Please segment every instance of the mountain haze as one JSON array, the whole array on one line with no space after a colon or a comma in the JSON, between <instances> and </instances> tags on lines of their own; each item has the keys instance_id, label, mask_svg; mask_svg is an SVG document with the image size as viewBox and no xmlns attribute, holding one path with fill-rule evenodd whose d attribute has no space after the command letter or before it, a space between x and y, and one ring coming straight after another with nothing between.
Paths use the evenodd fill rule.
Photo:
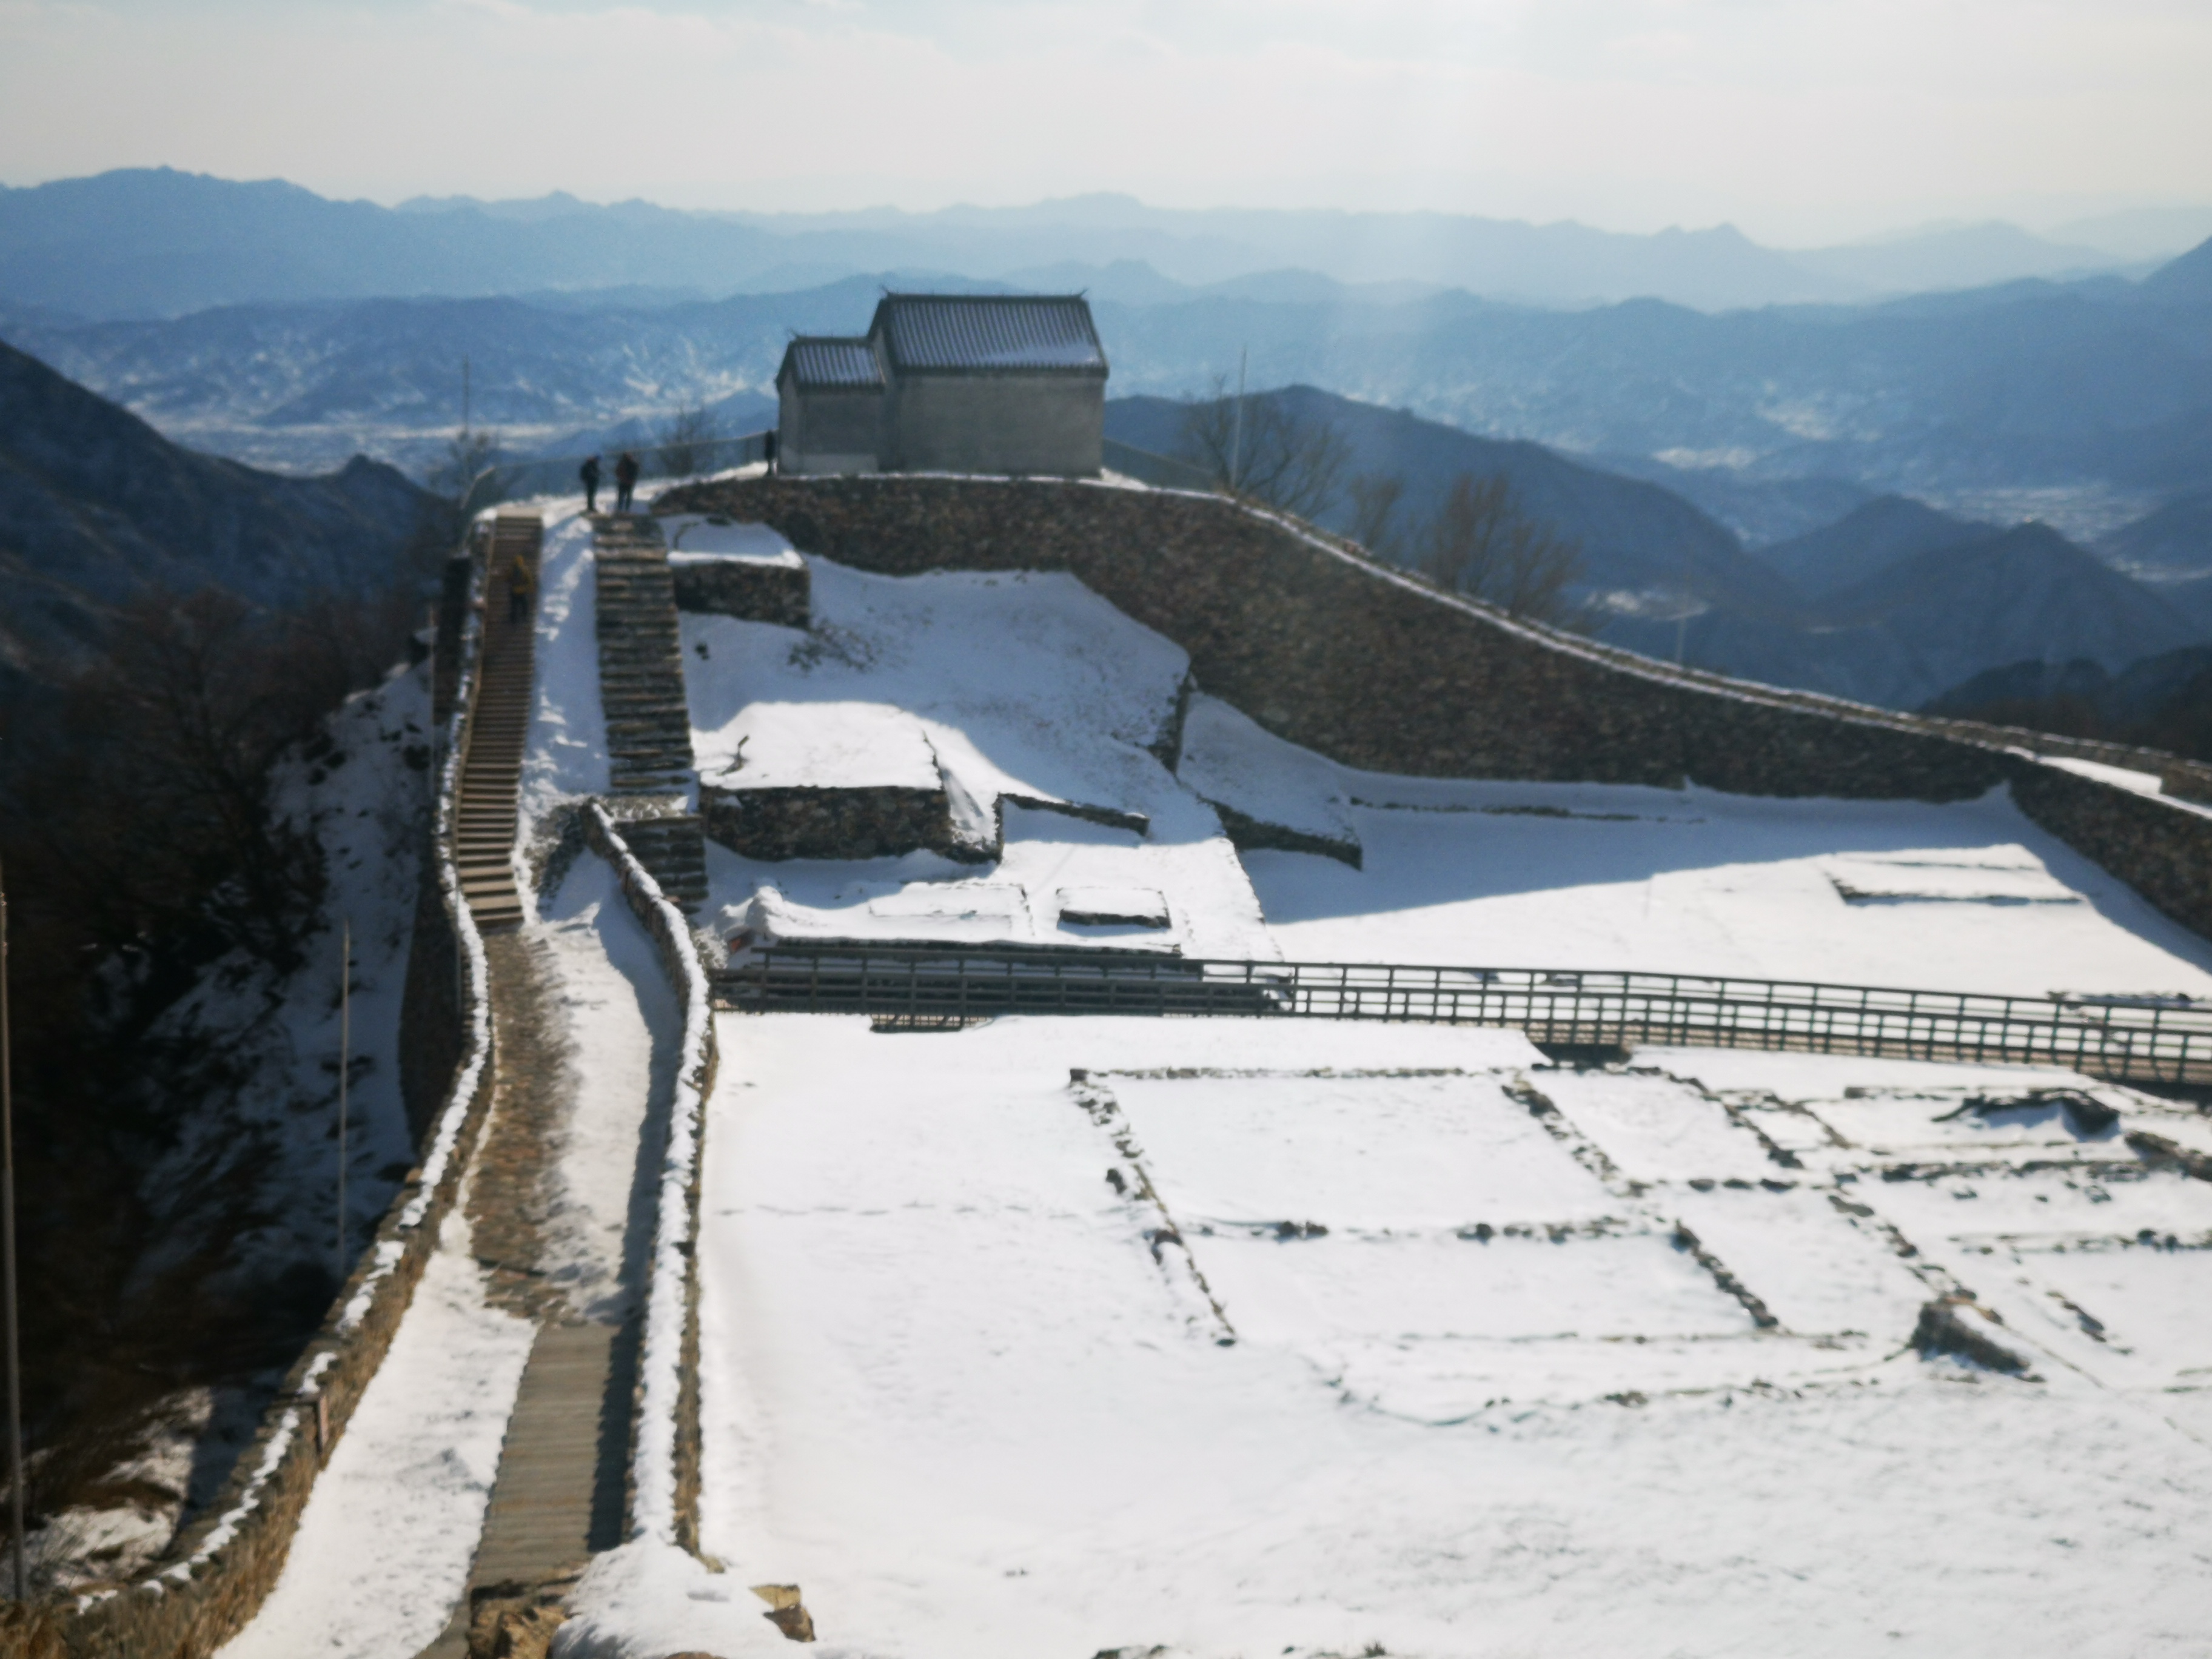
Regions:
<instances>
[{"instance_id":1,"label":"mountain haze","mask_svg":"<svg viewBox=\"0 0 2212 1659\"><path fill-rule=\"evenodd\" d=\"M1110 194L1045 202L1024 208L780 215L682 212L638 201L598 206L559 191L529 202L418 198L392 210L365 202L333 202L279 179L240 183L161 168L126 170L0 192L0 299L104 319L162 317L234 303L441 295L459 297L634 285L698 290L707 296L815 285L848 275L903 266L994 279L1057 264L1146 263L1170 279L1194 286L1292 267L1346 283L1420 283L1531 304L1579 306L1650 295L1704 309L1864 298L1881 293L2105 268L2121 262L2091 247L2055 244L2008 226L1934 228L1873 246L1790 252L1760 246L1729 225L1645 235L1430 212L1158 209Z\"/></svg>"}]
</instances>

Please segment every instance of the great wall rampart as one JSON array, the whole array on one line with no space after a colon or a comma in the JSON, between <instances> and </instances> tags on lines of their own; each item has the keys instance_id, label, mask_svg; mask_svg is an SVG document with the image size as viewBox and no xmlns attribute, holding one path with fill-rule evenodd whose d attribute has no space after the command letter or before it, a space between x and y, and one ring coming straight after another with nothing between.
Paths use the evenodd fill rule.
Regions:
<instances>
[{"instance_id":1,"label":"great wall rampart","mask_svg":"<svg viewBox=\"0 0 2212 1659\"><path fill-rule=\"evenodd\" d=\"M1189 653L1193 680L1284 737L1353 768L1416 775L1698 785L1747 794L1960 800L2006 783L2023 812L2199 934L2212 938L2212 815L2187 803L2212 796L2212 769L2165 756L1899 714L1670 667L1435 591L1306 526L1217 497L1073 483L908 477L727 480L670 491L656 507L770 524L801 550L887 575L963 568L1064 570ZM405 995L406 1099L426 1152L220 1500L149 1579L70 1606L38 1607L15 1630L29 1652L208 1654L244 1624L276 1579L318 1470L397 1329L483 1117L493 1064L482 952L444 831L425 878ZM637 1522L694 1549L698 1472L695 1305L688 1245L696 1200L696 1133L673 1147L660 1181L664 1222L654 1251L656 1351L636 1447ZM612 864L687 1006L684 1088L694 1125L714 1062L702 981L672 909L607 818L594 815L591 839ZM437 716L456 746L465 739L473 668L470 562L450 568L433 670ZM783 574L767 595L722 592L713 571L690 576L691 607L746 613L771 600L781 621L804 623L805 594ZM2159 773L2166 795L2152 795L2047 763L2040 752ZM449 819L458 802L458 763L450 762L441 810Z\"/></svg>"},{"instance_id":2,"label":"great wall rampart","mask_svg":"<svg viewBox=\"0 0 2212 1659\"><path fill-rule=\"evenodd\" d=\"M1960 800L2008 783L2021 811L2188 927L2212 938L2212 817L2184 798L2212 799L2212 768L2160 755L1913 715L1684 670L1505 615L1480 602L1443 593L1304 525L1217 496L1056 481L880 476L844 478L745 478L684 486L659 498L659 511L719 514L774 526L799 550L885 575L953 568L1063 570L1188 652L1195 683L1288 739L1359 769L1407 775L1700 786L1753 795ZM2159 771L2166 793L2153 796L2051 765L2042 754Z\"/></svg>"}]
</instances>

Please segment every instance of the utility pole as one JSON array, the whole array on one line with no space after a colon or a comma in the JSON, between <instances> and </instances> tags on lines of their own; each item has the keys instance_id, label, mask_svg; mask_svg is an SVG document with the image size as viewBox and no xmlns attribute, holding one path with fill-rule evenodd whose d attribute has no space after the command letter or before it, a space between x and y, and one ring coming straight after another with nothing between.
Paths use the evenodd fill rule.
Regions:
<instances>
[{"instance_id":1,"label":"utility pole","mask_svg":"<svg viewBox=\"0 0 2212 1659\"><path fill-rule=\"evenodd\" d=\"M1241 486L1241 445L1244 411L1249 347L1240 347L1240 362L1237 393L1233 418L1232 443L1229 482L1231 495L1239 492Z\"/></svg>"},{"instance_id":2,"label":"utility pole","mask_svg":"<svg viewBox=\"0 0 2212 1659\"><path fill-rule=\"evenodd\" d=\"M8 989L9 972L8 915L3 873L0 873L0 1279L4 1279L4 1313L12 1561L15 1599L20 1603L28 1600L25 1559L25 1485L21 1431L21 1385L12 1117L12 1073Z\"/></svg>"},{"instance_id":3,"label":"utility pole","mask_svg":"<svg viewBox=\"0 0 2212 1659\"><path fill-rule=\"evenodd\" d=\"M346 1158L348 1131L348 1090L349 1066L349 1006L350 949L349 917L342 921L341 989L341 1051L338 1085L337 1200L337 1282L342 1287L348 1278L346 1195Z\"/></svg>"}]
</instances>

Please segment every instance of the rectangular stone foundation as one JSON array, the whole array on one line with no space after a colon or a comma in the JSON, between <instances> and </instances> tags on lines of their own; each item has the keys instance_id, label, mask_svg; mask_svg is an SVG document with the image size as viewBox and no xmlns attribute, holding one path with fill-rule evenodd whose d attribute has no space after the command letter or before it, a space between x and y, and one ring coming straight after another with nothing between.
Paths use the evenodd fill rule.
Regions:
<instances>
[{"instance_id":1,"label":"rectangular stone foundation","mask_svg":"<svg viewBox=\"0 0 2212 1659\"><path fill-rule=\"evenodd\" d=\"M715 614L803 629L811 624L811 587L809 572L804 562L742 558L714 558L679 555L670 559L677 606L678 611Z\"/></svg>"},{"instance_id":2,"label":"rectangular stone foundation","mask_svg":"<svg viewBox=\"0 0 2212 1659\"><path fill-rule=\"evenodd\" d=\"M945 790L897 787L842 788L786 787L732 790L702 786L700 800L709 837L744 856L770 861L801 858L848 860L893 856L924 848L954 857L969 856L955 842L949 798Z\"/></svg>"}]
</instances>

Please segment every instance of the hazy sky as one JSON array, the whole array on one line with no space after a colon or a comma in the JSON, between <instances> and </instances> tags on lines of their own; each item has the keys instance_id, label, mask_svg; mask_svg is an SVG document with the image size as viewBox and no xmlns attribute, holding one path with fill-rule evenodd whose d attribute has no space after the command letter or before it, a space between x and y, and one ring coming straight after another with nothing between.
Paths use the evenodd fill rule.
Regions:
<instances>
[{"instance_id":1,"label":"hazy sky","mask_svg":"<svg viewBox=\"0 0 2212 1659\"><path fill-rule=\"evenodd\" d=\"M1766 241L1802 245L1944 217L2008 216L2040 226L2119 206L2212 200L2212 0L0 0L0 180L17 185L126 165L167 164L233 177L283 176L328 194L393 201L412 194L641 196L674 205L784 209L1018 202L1095 190L1121 190L1161 204L1418 206L1638 230L1731 221Z\"/></svg>"}]
</instances>

